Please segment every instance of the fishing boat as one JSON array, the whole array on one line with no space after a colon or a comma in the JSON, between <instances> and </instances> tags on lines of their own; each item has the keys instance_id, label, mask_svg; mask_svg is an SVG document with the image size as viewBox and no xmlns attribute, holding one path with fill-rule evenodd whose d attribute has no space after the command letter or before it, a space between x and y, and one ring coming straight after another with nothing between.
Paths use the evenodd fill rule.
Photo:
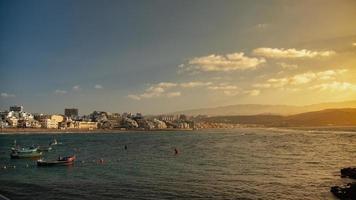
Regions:
<instances>
[{"instance_id":1,"label":"fishing boat","mask_svg":"<svg viewBox=\"0 0 356 200\"><path fill-rule=\"evenodd\" d=\"M12 153L32 153L37 151L39 149L36 147L24 147L26 148L22 147L24 148L16 147L12 147L11 149Z\"/></svg>"},{"instance_id":2,"label":"fishing boat","mask_svg":"<svg viewBox=\"0 0 356 200\"><path fill-rule=\"evenodd\" d=\"M74 162L76 158L74 155L73 156L61 157L60 156L57 160L53 161L47 161L40 159L41 160L37 160L37 166L45 167L46 166L65 166L72 165Z\"/></svg>"},{"instance_id":3,"label":"fishing boat","mask_svg":"<svg viewBox=\"0 0 356 200\"><path fill-rule=\"evenodd\" d=\"M22 147L16 146L11 148L11 152L10 157L13 158L37 158L41 156L42 154L42 152L38 152L38 148L33 146L29 147Z\"/></svg>"},{"instance_id":4,"label":"fishing boat","mask_svg":"<svg viewBox=\"0 0 356 200\"><path fill-rule=\"evenodd\" d=\"M38 158L42 156L42 152L37 152L37 148L36 151L27 152L23 152L15 151L10 154L10 157L14 159L29 158Z\"/></svg>"},{"instance_id":5,"label":"fishing boat","mask_svg":"<svg viewBox=\"0 0 356 200\"><path fill-rule=\"evenodd\" d=\"M42 152L47 152L52 150L52 147L50 146L39 146L37 150L37 151Z\"/></svg>"}]
</instances>

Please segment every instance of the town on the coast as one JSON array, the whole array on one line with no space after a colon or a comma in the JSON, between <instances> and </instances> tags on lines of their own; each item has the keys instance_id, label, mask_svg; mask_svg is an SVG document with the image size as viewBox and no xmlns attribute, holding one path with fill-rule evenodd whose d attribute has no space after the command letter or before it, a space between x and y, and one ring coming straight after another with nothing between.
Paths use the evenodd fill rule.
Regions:
<instances>
[{"instance_id":1,"label":"town on the coast","mask_svg":"<svg viewBox=\"0 0 356 200\"><path fill-rule=\"evenodd\" d=\"M186 130L190 130L198 128L197 126L201 127L201 125L196 125L192 117L189 117L183 114L177 115L167 115L145 116L140 113L133 114L131 113L113 113L102 111L94 111L88 115L79 115L79 111L78 108L65 108L63 114L52 114L32 113L24 111L24 107L20 105L10 106L9 110L3 111L0 112L0 128L9 130L24 129L31 130L29 129L60 130L119 130L173 130L177 129Z\"/></svg>"}]
</instances>

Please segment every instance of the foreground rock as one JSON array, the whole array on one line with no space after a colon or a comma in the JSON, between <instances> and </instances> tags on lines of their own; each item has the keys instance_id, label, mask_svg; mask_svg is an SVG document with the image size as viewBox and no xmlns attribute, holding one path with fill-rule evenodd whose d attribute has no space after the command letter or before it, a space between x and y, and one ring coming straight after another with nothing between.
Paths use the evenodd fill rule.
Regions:
<instances>
[{"instance_id":1,"label":"foreground rock","mask_svg":"<svg viewBox=\"0 0 356 200\"><path fill-rule=\"evenodd\" d=\"M340 170L341 174L341 177L346 177L354 179L356 179L356 168L350 167L346 168L344 168Z\"/></svg>"},{"instance_id":2,"label":"foreground rock","mask_svg":"<svg viewBox=\"0 0 356 200\"><path fill-rule=\"evenodd\" d=\"M343 186L335 186L331 187L331 190L330 190L334 195L340 199L345 200L352 200L356 199L356 182L352 183L348 183L347 185Z\"/></svg>"}]
</instances>

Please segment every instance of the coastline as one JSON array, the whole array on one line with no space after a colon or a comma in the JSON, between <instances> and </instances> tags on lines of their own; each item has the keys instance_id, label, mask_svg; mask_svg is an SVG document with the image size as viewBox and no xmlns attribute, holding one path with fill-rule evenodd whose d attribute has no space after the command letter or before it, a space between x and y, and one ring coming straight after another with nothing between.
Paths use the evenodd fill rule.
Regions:
<instances>
[{"instance_id":1,"label":"coastline","mask_svg":"<svg viewBox=\"0 0 356 200\"><path fill-rule=\"evenodd\" d=\"M60 129L54 129L34 128L3 128L1 129L0 130L0 135L11 134L56 134L77 133L115 133L136 132L156 132L165 131L169 132L174 131L191 131L194 129L155 129L151 130L137 129L95 129L91 130L85 129L64 129L66 130Z\"/></svg>"},{"instance_id":2,"label":"coastline","mask_svg":"<svg viewBox=\"0 0 356 200\"><path fill-rule=\"evenodd\" d=\"M138 132L160 132L183 131L194 131L194 129L153 129L149 130L141 129L95 129L91 130L85 129L55 129L33 128L2 128L0 131L0 135L19 134L55 134L78 133L115 133ZM354 126L310 126L288 127L282 127L278 126L274 127L270 126L248 126L229 128L206 128L196 129L203 131L228 129L245 128L265 128L288 129L292 130L311 131L309 132L318 131L327 132L331 131L342 132L356 132L356 125Z\"/></svg>"}]
</instances>

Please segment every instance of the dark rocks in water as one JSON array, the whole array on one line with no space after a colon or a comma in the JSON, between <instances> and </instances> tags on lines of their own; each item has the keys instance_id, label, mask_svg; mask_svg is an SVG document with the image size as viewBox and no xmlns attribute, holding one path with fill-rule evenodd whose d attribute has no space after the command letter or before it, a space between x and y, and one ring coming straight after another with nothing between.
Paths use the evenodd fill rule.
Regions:
<instances>
[{"instance_id":1,"label":"dark rocks in water","mask_svg":"<svg viewBox=\"0 0 356 200\"><path fill-rule=\"evenodd\" d=\"M334 195L340 199L345 200L352 200L356 199L356 182L352 183L348 183L347 185L343 186L335 186L331 187L331 190L330 190Z\"/></svg>"},{"instance_id":2,"label":"dark rocks in water","mask_svg":"<svg viewBox=\"0 0 356 200\"><path fill-rule=\"evenodd\" d=\"M340 170L341 174L341 177L350 177L348 178L356 179L356 168L348 167L349 168L344 168Z\"/></svg>"}]
</instances>

